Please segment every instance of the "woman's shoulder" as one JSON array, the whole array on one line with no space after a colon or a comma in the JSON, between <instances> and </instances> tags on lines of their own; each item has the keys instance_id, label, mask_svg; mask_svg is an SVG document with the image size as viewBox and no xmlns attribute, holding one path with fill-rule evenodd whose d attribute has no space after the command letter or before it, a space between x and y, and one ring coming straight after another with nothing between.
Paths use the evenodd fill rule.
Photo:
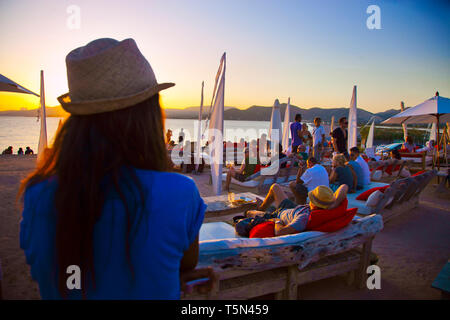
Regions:
<instances>
[{"instance_id":1,"label":"woman's shoulder","mask_svg":"<svg viewBox=\"0 0 450 320\"><path fill-rule=\"evenodd\" d=\"M136 174L145 185L146 181L156 183L162 187L166 186L178 189L185 188L191 189L195 188L196 190L196 185L193 179L184 175L178 173L172 172L158 171L150 170L136 169Z\"/></svg>"},{"instance_id":2,"label":"woman's shoulder","mask_svg":"<svg viewBox=\"0 0 450 320\"><path fill-rule=\"evenodd\" d=\"M42 197L43 194L46 194L54 192L56 188L57 183L56 181L56 177L50 177L41 181L33 183L31 183L25 188L24 199L26 201L29 199L33 199L37 197Z\"/></svg>"}]
</instances>

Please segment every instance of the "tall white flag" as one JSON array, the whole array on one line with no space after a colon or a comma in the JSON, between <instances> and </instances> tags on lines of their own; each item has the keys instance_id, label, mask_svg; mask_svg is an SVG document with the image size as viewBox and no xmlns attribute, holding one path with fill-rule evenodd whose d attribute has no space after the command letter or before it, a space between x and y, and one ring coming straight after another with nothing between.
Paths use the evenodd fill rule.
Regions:
<instances>
[{"instance_id":1,"label":"tall white flag","mask_svg":"<svg viewBox=\"0 0 450 320\"><path fill-rule=\"evenodd\" d=\"M40 135L39 139L38 150L37 161L39 162L42 158L44 151L47 147L47 135L46 120L45 99L44 78L44 74L42 69L41 71L40 78L41 83L40 84L40 112L39 110L40 116Z\"/></svg>"},{"instance_id":2,"label":"tall white flag","mask_svg":"<svg viewBox=\"0 0 450 320\"><path fill-rule=\"evenodd\" d=\"M404 137L404 141L406 141L407 135L407 125L403 123L402 125L403 129ZM401 101L401 112L405 111L404 110L404 103L405 102Z\"/></svg>"},{"instance_id":3,"label":"tall white flag","mask_svg":"<svg viewBox=\"0 0 450 320\"><path fill-rule=\"evenodd\" d=\"M282 143L283 151L286 151L289 147L289 139L290 119L290 98L289 96L285 113L283 125L283 130Z\"/></svg>"},{"instance_id":4,"label":"tall white flag","mask_svg":"<svg viewBox=\"0 0 450 320\"><path fill-rule=\"evenodd\" d=\"M374 138L374 134L375 120L374 120L371 125L366 142L366 149L374 147L373 146Z\"/></svg>"},{"instance_id":5,"label":"tall white flag","mask_svg":"<svg viewBox=\"0 0 450 320\"><path fill-rule=\"evenodd\" d=\"M222 190L222 177L223 155L223 138L224 116L224 99L225 81L226 59L226 53L224 53L221 60L215 83L214 90L217 86L217 82L220 75L220 80L216 94L215 89L213 95L214 104L212 108L211 116L209 126L209 132L208 136L209 146L210 160L212 183L214 192L216 195L220 195Z\"/></svg>"},{"instance_id":6,"label":"tall white flag","mask_svg":"<svg viewBox=\"0 0 450 320\"><path fill-rule=\"evenodd\" d=\"M349 122L348 131L348 152L353 147L357 146L357 89L356 84L353 89L353 93L349 111L348 122Z\"/></svg>"},{"instance_id":7,"label":"tall white flag","mask_svg":"<svg viewBox=\"0 0 450 320\"><path fill-rule=\"evenodd\" d=\"M202 114L203 108L204 88L204 83L202 80L201 99L199 113L198 135L197 138L196 158L195 160L196 168L197 172L200 164L201 145L202 137L202 132L201 134L202 128Z\"/></svg>"}]
</instances>

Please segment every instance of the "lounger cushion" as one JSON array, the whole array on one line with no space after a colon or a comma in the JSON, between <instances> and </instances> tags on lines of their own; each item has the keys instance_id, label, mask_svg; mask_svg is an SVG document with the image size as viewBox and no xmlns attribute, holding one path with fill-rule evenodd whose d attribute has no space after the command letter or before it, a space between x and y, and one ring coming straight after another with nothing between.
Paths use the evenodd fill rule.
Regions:
<instances>
[{"instance_id":1,"label":"lounger cushion","mask_svg":"<svg viewBox=\"0 0 450 320\"><path fill-rule=\"evenodd\" d=\"M334 232L339 230L345 227L352 221L358 210L357 208L352 208L347 210L346 210L342 216L328 222L322 225L315 229L313 230L315 231L328 232Z\"/></svg>"},{"instance_id":2,"label":"lounger cushion","mask_svg":"<svg viewBox=\"0 0 450 320\"><path fill-rule=\"evenodd\" d=\"M383 192L379 191L381 190L377 190L371 194L368 198L365 204L366 206L371 207L375 207L383 196Z\"/></svg>"},{"instance_id":3,"label":"lounger cushion","mask_svg":"<svg viewBox=\"0 0 450 320\"><path fill-rule=\"evenodd\" d=\"M376 191L379 190L384 193L384 192L389 186L390 185L385 185L387 186L377 187L373 188L368 190L364 192L363 192L356 197L356 200L361 200L366 201L371 194Z\"/></svg>"},{"instance_id":4,"label":"lounger cushion","mask_svg":"<svg viewBox=\"0 0 450 320\"><path fill-rule=\"evenodd\" d=\"M275 235L274 229L275 225L276 224L272 221L268 221L261 223L252 228L249 233L249 238L261 238L274 237Z\"/></svg>"},{"instance_id":5,"label":"lounger cushion","mask_svg":"<svg viewBox=\"0 0 450 320\"><path fill-rule=\"evenodd\" d=\"M321 209L317 210L312 210L305 230L318 231L322 231L317 229L329 222L341 217L345 215L347 210L348 200L344 199L340 205L336 208L329 210L325 210Z\"/></svg>"},{"instance_id":6,"label":"lounger cushion","mask_svg":"<svg viewBox=\"0 0 450 320\"><path fill-rule=\"evenodd\" d=\"M426 172L426 170L422 170L412 175L413 177L417 176Z\"/></svg>"}]
</instances>

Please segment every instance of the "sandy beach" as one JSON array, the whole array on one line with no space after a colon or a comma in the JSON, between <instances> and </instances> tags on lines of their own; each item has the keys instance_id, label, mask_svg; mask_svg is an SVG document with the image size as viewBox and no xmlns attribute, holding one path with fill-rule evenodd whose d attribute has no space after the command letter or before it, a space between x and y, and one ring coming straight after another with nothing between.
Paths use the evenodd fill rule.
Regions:
<instances>
[{"instance_id":1,"label":"sandy beach","mask_svg":"<svg viewBox=\"0 0 450 320\"><path fill-rule=\"evenodd\" d=\"M299 287L299 296L303 299L440 299L440 292L430 287L432 282L450 256L450 193L436 194L433 180L422 194L418 207L388 222L381 233L376 236L372 250L378 255L381 272L381 290L358 289L353 286L348 287L342 277L335 277ZM13 156L0 156L0 244L0 256L3 274L2 286L4 299L40 299L38 287L31 277L23 252L19 247L19 225L21 213L16 197L21 180L34 168L36 156ZM200 175L190 175L196 182L202 196L212 195L207 172Z\"/></svg>"}]
</instances>

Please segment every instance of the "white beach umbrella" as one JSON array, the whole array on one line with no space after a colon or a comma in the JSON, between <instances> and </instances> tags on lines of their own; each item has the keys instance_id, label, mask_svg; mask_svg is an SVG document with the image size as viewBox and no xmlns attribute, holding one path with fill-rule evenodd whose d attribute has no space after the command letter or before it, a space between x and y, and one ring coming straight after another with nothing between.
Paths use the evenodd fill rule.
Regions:
<instances>
[{"instance_id":1,"label":"white beach umbrella","mask_svg":"<svg viewBox=\"0 0 450 320\"><path fill-rule=\"evenodd\" d=\"M437 129L436 122L433 122L430 130L430 135L429 140L432 140L436 142L437 140Z\"/></svg>"},{"instance_id":2,"label":"white beach umbrella","mask_svg":"<svg viewBox=\"0 0 450 320\"><path fill-rule=\"evenodd\" d=\"M374 135L375 121L376 120L374 120L371 125L366 142L366 149L371 148L373 148Z\"/></svg>"},{"instance_id":3,"label":"white beach umbrella","mask_svg":"<svg viewBox=\"0 0 450 320\"><path fill-rule=\"evenodd\" d=\"M37 161L41 161L44 151L47 147L47 135L46 120L45 97L44 78L44 74L42 70L41 69L40 90L40 107L39 111L40 121L40 134L39 139L38 150Z\"/></svg>"},{"instance_id":4,"label":"white beach umbrella","mask_svg":"<svg viewBox=\"0 0 450 320\"><path fill-rule=\"evenodd\" d=\"M224 53L221 59L219 69L217 73L213 96L214 103L212 107L211 116L209 126L209 133L208 137L209 143L210 160L212 183L214 192L217 196L221 194L222 184L223 149L223 139L224 117L224 100L225 80L226 58L226 53ZM217 83L220 76L220 82L217 88ZM216 87L217 89L217 94L215 91Z\"/></svg>"},{"instance_id":5,"label":"white beach umbrella","mask_svg":"<svg viewBox=\"0 0 450 320\"><path fill-rule=\"evenodd\" d=\"M289 96L285 113L283 125L283 132L282 143L283 151L286 151L289 147L289 143L290 115L290 98Z\"/></svg>"},{"instance_id":6,"label":"white beach umbrella","mask_svg":"<svg viewBox=\"0 0 450 320\"><path fill-rule=\"evenodd\" d=\"M331 118L330 128L330 132L333 132L334 130L334 123L335 119L334 114Z\"/></svg>"},{"instance_id":7,"label":"white beach umbrella","mask_svg":"<svg viewBox=\"0 0 450 320\"><path fill-rule=\"evenodd\" d=\"M348 150L349 150L353 147L357 146L357 89L356 84L353 89L352 99L351 100L348 119L349 124L348 129Z\"/></svg>"},{"instance_id":8,"label":"white beach umbrella","mask_svg":"<svg viewBox=\"0 0 450 320\"><path fill-rule=\"evenodd\" d=\"M406 141L407 135L407 126L404 122L402 125L404 136L404 141ZM405 102L401 101L401 106L400 104L401 112L405 111L404 110L404 103Z\"/></svg>"},{"instance_id":9,"label":"white beach umbrella","mask_svg":"<svg viewBox=\"0 0 450 320\"><path fill-rule=\"evenodd\" d=\"M198 168L200 164L201 144L202 136L201 131L202 133L202 117L204 92L204 82L202 81L201 95L201 99L199 111L198 130L197 135L198 133L197 139L196 156L195 161L196 167L196 171L198 171Z\"/></svg>"},{"instance_id":10,"label":"white beach umbrella","mask_svg":"<svg viewBox=\"0 0 450 320\"><path fill-rule=\"evenodd\" d=\"M281 117L280 110L279 101L280 100L276 99L273 106L271 116L269 131L269 136L270 140L277 139L278 136L278 143L281 131Z\"/></svg>"},{"instance_id":11,"label":"white beach umbrella","mask_svg":"<svg viewBox=\"0 0 450 320\"><path fill-rule=\"evenodd\" d=\"M0 91L11 92L22 93L35 95L35 96L39 97L39 95L27 89L13 81L6 77L0 74Z\"/></svg>"},{"instance_id":12,"label":"white beach umbrella","mask_svg":"<svg viewBox=\"0 0 450 320\"><path fill-rule=\"evenodd\" d=\"M382 122L382 124L412 124L440 122L446 122L450 121L450 99L436 95L433 97L414 107L412 107Z\"/></svg>"},{"instance_id":13,"label":"white beach umbrella","mask_svg":"<svg viewBox=\"0 0 450 320\"><path fill-rule=\"evenodd\" d=\"M397 124L420 123L436 123L436 128L439 129L439 122L446 122L450 121L450 98L440 97L437 91L435 96L414 107L408 109L382 122L382 124ZM439 144L439 130L437 130L437 138L436 140ZM438 147L437 156L439 159L439 149ZM439 161L438 166L439 168Z\"/></svg>"}]
</instances>

